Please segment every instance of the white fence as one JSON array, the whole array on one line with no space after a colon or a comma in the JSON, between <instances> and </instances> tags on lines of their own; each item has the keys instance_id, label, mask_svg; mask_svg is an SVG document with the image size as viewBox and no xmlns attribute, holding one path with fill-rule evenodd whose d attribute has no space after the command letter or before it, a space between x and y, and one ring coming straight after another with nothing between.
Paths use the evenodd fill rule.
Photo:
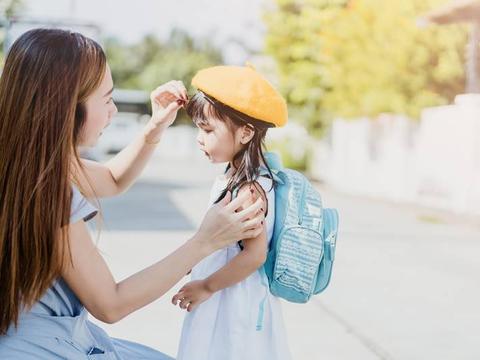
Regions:
<instances>
[{"instance_id":1,"label":"white fence","mask_svg":"<svg viewBox=\"0 0 480 360\"><path fill-rule=\"evenodd\" d=\"M420 122L415 122L404 117L389 115L381 116L375 120L361 119L354 121L336 120L333 124L330 136L325 140L316 143L313 160L312 172L314 176L324 180L342 191L355 194L372 196L402 202L412 202L462 213L473 214L480 214L480 95L466 94L457 96L454 105L424 109Z\"/></svg>"}]
</instances>

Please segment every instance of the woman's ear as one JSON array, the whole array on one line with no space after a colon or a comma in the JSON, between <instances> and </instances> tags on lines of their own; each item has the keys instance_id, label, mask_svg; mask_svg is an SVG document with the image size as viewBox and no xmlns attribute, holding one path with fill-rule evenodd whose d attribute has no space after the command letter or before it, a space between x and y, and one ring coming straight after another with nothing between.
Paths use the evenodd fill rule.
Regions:
<instances>
[{"instance_id":1,"label":"woman's ear","mask_svg":"<svg viewBox=\"0 0 480 360\"><path fill-rule=\"evenodd\" d=\"M247 125L244 125L241 130L241 135L240 142L244 145L251 141L255 133L255 129Z\"/></svg>"}]
</instances>

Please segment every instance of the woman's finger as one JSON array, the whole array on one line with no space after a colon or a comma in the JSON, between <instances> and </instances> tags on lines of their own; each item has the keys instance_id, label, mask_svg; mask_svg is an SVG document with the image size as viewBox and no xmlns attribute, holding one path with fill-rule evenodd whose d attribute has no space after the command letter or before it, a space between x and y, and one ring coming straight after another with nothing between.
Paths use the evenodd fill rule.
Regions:
<instances>
[{"instance_id":1,"label":"woman's finger","mask_svg":"<svg viewBox=\"0 0 480 360\"><path fill-rule=\"evenodd\" d=\"M187 101L188 99L187 91L182 81L177 80L173 80L171 85L175 90L175 92L179 95L179 99L184 100L182 101Z\"/></svg>"},{"instance_id":2,"label":"woman's finger","mask_svg":"<svg viewBox=\"0 0 480 360\"><path fill-rule=\"evenodd\" d=\"M176 82L175 80L175 84L180 93L182 97L182 100L187 101L188 101L188 97L187 90L182 81L177 80Z\"/></svg>"},{"instance_id":3,"label":"woman's finger","mask_svg":"<svg viewBox=\"0 0 480 360\"><path fill-rule=\"evenodd\" d=\"M152 98L155 100L165 99L171 101L173 101L177 99L183 99L182 94L182 92L172 83L168 83L159 87L152 92Z\"/></svg>"},{"instance_id":4,"label":"woman's finger","mask_svg":"<svg viewBox=\"0 0 480 360\"><path fill-rule=\"evenodd\" d=\"M171 84L166 87L166 91L168 95L173 95L173 99L182 99L183 101L183 98L181 90L177 88L174 84Z\"/></svg>"},{"instance_id":5,"label":"woman's finger","mask_svg":"<svg viewBox=\"0 0 480 360\"><path fill-rule=\"evenodd\" d=\"M243 223L244 229L250 230L251 229L255 229L260 226L263 225L264 221L263 217L261 214L260 216L256 216L254 219L246 221Z\"/></svg>"},{"instance_id":6,"label":"woman's finger","mask_svg":"<svg viewBox=\"0 0 480 360\"><path fill-rule=\"evenodd\" d=\"M245 239L249 239L258 237L262 232L263 231L263 227L259 227L255 229L249 229L242 233L242 238L241 240Z\"/></svg>"},{"instance_id":7,"label":"woman's finger","mask_svg":"<svg viewBox=\"0 0 480 360\"><path fill-rule=\"evenodd\" d=\"M255 217L255 215L259 210L263 212L263 208L264 204L262 199L260 196L255 202L243 210L237 213L240 220L244 220L249 218L251 219Z\"/></svg>"},{"instance_id":8,"label":"woman's finger","mask_svg":"<svg viewBox=\"0 0 480 360\"><path fill-rule=\"evenodd\" d=\"M225 207L230 203L231 197L231 192L229 191L228 190L224 197L220 200L219 204L225 206Z\"/></svg>"},{"instance_id":9,"label":"woman's finger","mask_svg":"<svg viewBox=\"0 0 480 360\"><path fill-rule=\"evenodd\" d=\"M169 103L163 111L164 111L164 114L168 114L176 112L180 109L182 105L176 102L177 101L173 101Z\"/></svg>"},{"instance_id":10,"label":"woman's finger","mask_svg":"<svg viewBox=\"0 0 480 360\"><path fill-rule=\"evenodd\" d=\"M234 199L225 206L225 209L230 212L235 212L233 211L237 210L242 207L245 202L250 199L251 194L247 192L240 192L239 196Z\"/></svg>"}]
</instances>

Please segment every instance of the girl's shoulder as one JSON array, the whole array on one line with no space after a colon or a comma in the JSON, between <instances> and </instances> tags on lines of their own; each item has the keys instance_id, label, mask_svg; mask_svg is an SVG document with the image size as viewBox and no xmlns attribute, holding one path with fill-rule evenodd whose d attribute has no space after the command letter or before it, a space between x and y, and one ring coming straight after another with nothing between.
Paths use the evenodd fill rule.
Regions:
<instances>
[{"instance_id":1,"label":"girl's shoulder","mask_svg":"<svg viewBox=\"0 0 480 360\"><path fill-rule=\"evenodd\" d=\"M266 194L267 193L274 192L273 180L269 177L265 175L262 175L257 178L257 183L262 187Z\"/></svg>"}]
</instances>

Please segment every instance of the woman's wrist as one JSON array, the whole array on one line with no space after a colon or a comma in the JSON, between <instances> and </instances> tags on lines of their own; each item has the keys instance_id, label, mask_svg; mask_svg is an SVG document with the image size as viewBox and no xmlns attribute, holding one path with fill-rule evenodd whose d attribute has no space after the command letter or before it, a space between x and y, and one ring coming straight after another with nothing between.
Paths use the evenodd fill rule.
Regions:
<instances>
[{"instance_id":1,"label":"woman's wrist","mask_svg":"<svg viewBox=\"0 0 480 360\"><path fill-rule=\"evenodd\" d=\"M145 144L151 145L155 145L159 143L161 139L161 137L164 131L164 129L162 126L156 125L154 123L151 119L146 125L143 132L143 136Z\"/></svg>"},{"instance_id":2,"label":"woman's wrist","mask_svg":"<svg viewBox=\"0 0 480 360\"><path fill-rule=\"evenodd\" d=\"M216 249L206 237L204 237L202 233L198 232L190 239L190 241L195 247L196 251L198 251L198 252L202 258L206 257L213 253Z\"/></svg>"}]
</instances>

